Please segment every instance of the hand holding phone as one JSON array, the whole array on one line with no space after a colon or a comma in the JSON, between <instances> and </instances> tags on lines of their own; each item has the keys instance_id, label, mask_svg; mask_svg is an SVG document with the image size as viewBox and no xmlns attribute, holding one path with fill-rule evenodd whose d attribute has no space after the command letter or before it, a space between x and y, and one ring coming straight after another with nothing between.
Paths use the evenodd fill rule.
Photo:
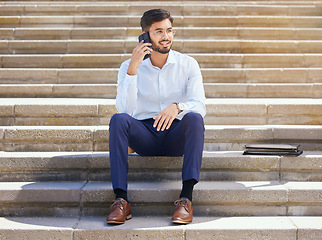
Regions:
<instances>
[{"instance_id":1,"label":"hand holding phone","mask_svg":"<svg viewBox=\"0 0 322 240\"><path fill-rule=\"evenodd\" d=\"M144 59L146 59L150 57L153 50L151 47L152 43L150 43L150 38L148 33L145 33L139 36L139 43L137 47L133 49L131 60L128 69L127 74L131 75L135 75L137 74L137 70L140 65Z\"/></svg>"},{"instance_id":2,"label":"hand holding phone","mask_svg":"<svg viewBox=\"0 0 322 240\"><path fill-rule=\"evenodd\" d=\"M139 36L139 41L140 43L143 39L144 41L144 43L151 43L150 36L149 37L149 32L146 32L142 34ZM148 54L145 55L143 60L144 60L150 57L152 55L150 54L152 53Z\"/></svg>"}]
</instances>

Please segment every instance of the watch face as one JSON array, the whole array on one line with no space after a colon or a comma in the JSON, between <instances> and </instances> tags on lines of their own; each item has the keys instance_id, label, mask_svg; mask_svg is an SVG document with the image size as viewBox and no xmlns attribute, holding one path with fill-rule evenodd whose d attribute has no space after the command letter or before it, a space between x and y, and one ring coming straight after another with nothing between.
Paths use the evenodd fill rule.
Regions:
<instances>
[{"instance_id":1,"label":"watch face","mask_svg":"<svg viewBox=\"0 0 322 240\"><path fill-rule=\"evenodd\" d=\"M182 111L184 110L183 104L181 103L179 103L178 106L179 110Z\"/></svg>"}]
</instances>

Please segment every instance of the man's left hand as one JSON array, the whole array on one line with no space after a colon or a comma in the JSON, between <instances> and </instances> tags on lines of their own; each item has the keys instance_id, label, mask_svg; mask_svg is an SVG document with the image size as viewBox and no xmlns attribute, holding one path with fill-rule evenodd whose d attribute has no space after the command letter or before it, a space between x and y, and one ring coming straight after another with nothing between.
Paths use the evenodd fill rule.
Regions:
<instances>
[{"instance_id":1,"label":"man's left hand","mask_svg":"<svg viewBox=\"0 0 322 240\"><path fill-rule=\"evenodd\" d=\"M157 127L157 131L163 131L166 129L168 130L170 127L173 121L178 114L179 112L179 110L176 104L174 103L161 111L157 116L153 118L155 121L153 125L155 127Z\"/></svg>"}]
</instances>

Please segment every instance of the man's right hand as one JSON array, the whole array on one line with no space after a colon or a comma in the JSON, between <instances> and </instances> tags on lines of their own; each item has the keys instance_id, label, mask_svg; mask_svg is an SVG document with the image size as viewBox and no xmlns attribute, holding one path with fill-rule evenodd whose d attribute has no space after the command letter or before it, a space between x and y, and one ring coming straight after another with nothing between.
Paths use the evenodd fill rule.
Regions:
<instances>
[{"instance_id":1,"label":"man's right hand","mask_svg":"<svg viewBox=\"0 0 322 240\"><path fill-rule=\"evenodd\" d=\"M153 46L152 45L152 43L144 43L144 41L142 40L137 47L133 49L131 60L128 69L127 74L130 75L135 75L137 74L137 70L143 60L145 55L153 52L153 49L149 47Z\"/></svg>"}]
</instances>

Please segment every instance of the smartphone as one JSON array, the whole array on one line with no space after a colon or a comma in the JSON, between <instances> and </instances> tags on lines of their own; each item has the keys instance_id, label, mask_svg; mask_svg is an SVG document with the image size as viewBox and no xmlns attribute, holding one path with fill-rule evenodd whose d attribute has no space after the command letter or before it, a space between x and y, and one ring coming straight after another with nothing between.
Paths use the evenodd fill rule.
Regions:
<instances>
[{"instance_id":1,"label":"smartphone","mask_svg":"<svg viewBox=\"0 0 322 240\"><path fill-rule=\"evenodd\" d=\"M139 36L139 41L140 43L143 39L144 41L144 43L149 43L151 42L149 34L149 32L146 32L142 34ZM151 52L150 54L147 54L145 55L143 60L144 60L150 57L151 56Z\"/></svg>"}]
</instances>

